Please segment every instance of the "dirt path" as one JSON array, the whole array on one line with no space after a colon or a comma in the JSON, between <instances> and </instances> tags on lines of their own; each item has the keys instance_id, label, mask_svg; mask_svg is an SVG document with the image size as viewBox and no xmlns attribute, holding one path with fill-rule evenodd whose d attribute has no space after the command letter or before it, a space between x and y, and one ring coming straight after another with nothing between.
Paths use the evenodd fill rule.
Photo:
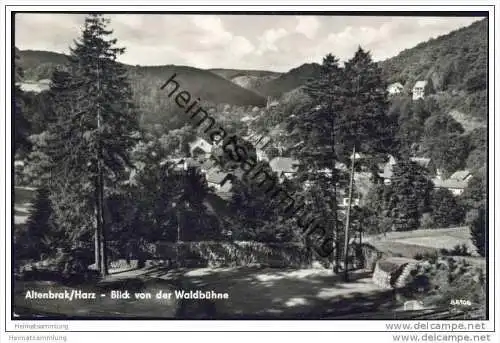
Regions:
<instances>
[{"instance_id":1,"label":"dirt path","mask_svg":"<svg viewBox=\"0 0 500 343\"><path fill-rule=\"evenodd\" d=\"M172 270L168 271L154 270L147 272L144 276L164 279L170 281L174 279L182 280L182 287L186 290L196 290L211 291L228 294L229 299L225 300L221 299L215 300L216 316L220 318L233 318L237 317L246 318L272 317L287 318L318 318L328 315L338 315L353 312L362 312L386 309L394 306L391 291L384 290L372 283L370 273L362 272L354 274L350 282L344 282L341 277L328 270L319 269L279 270L241 267L239 268L205 268L186 270Z\"/></svg>"}]
</instances>

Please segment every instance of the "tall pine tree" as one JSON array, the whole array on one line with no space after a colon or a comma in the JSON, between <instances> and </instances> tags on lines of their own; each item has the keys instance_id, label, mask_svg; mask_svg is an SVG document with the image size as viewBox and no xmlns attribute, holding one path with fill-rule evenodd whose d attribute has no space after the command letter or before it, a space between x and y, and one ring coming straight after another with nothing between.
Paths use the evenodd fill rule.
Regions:
<instances>
[{"instance_id":1,"label":"tall pine tree","mask_svg":"<svg viewBox=\"0 0 500 343\"><path fill-rule=\"evenodd\" d=\"M392 191L390 201L388 208L390 209L388 215L391 219L392 229L398 231L406 231L418 229L420 225L420 216L425 212L429 212L430 196L433 188L433 184L428 177L427 171L416 163L409 160L400 160L394 167L394 175L391 184Z\"/></svg>"},{"instance_id":2,"label":"tall pine tree","mask_svg":"<svg viewBox=\"0 0 500 343\"><path fill-rule=\"evenodd\" d=\"M19 85L15 85L14 91L12 116L13 136L14 140L13 151L14 154L19 151L27 152L31 146L31 144L28 138L30 131L30 123L26 118L24 113L24 93ZM17 52L17 47L16 50L14 66L15 78L15 83L20 82L23 78L23 70L20 65L20 58Z\"/></svg>"},{"instance_id":3,"label":"tall pine tree","mask_svg":"<svg viewBox=\"0 0 500 343\"><path fill-rule=\"evenodd\" d=\"M48 189L43 186L37 189L33 205L32 211L28 219L26 227L26 239L28 247L25 251L30 256L28 257L37 260L44 254L49 254L53 252L55 246L64 246L66 241L65 236L65 232L56 228L53 222L53 211L51 202L49 196L50 194Z\"/></svg>"},{"instance_id":4,"label":"tall pine tree","mask_svg":"<svg viewBox=\"0 0 500 343\"><path fill-rule=\"evenodd\" d=\"M353 147L359 152L370 156L385 155L394 151L395 147L394 139L396 126L388 115L389 107L386 89L386 83L383 78L382 71L378 65L372 59L370 53L359 47L353 58L345 62L345 72L344 76L347 102L338 121L337 133L339 155L347 159L351 154ZM368 159L369 163L377 159Z\"/></svg>"},{"instance_id":5,"label":"tall pine tree","mask_svg":"<svg viewBox=\"0 0 500 343\"><path fill-rule=\"evenodd\" d=\"M107 195L111 193L116 184L125 177L126 167L131 166L129 152L136 142L134 133L139 129L132 102L132 94L124 66L117 62L115 58L124 53L124 48L115 47L117 40L110 38L112 31L106 28L110 21L97 14L91 14L86 19L81 37L76 41L69 57L69 71L63 71L54 75L51 91L56 95L54 110L57 120L49 129L52 140L48 150L53 166L54 174L59 177L53 188L59 196L53 196L57 207L63 209L72 204L76 204L81 218L80 226L84 232L83 236L89 236L88 228L93 227L95 243L96 265L103 276L107 274L105 204ZM73 230L77 230L76 224L71 216L59 215L60 225L69 223ZM60 212L68 214L68 210Z\"/></svg>"},{"instance_id":6,"label":"tall pine tree","mask_svg":"<svg viewBox=\"0 0 500 343\"><path fill-rule=\"evenodd\" d=\"M334 241L335 257L334 268L337 272L340 261L342 234L337 216L337 187L346 188L348 179L336 168L336 162L349 162L353 146L359 152L376 155L391 152L394 147L394 125L387 115L388 105L385 82L383 81L381 69L373 62L369 53L359 48L352 59L346 62L344 67L340 67L338 59L330 54L324 58L320 77L308 84L305 90L312 101L289 119L289 128L292 138L299 142L295 147L295 156L302 162L299 172L304 180L320 186L312 188L324 191L323 198L328 199L329 210L321 209L322 214L329 213L325 221L331 224Z\"/></svg>"},{"instance_id":7,"label":"tall pine tree","mask_svg":"<svg viewBox=\"0 0 500 343\"><path fill-rule=\"evenodd\" d=\"M332 251L334 252L333 267L335 272L339 272L340 260L340 251L341 233L337 213L337 188L339 180L338 172L335 166L337 155L335 150L337 121L342 108L345 104L344 75L337 58L329 53L323 60L320 76L315 80L311 80L306 86L305 91L311 101L289 118L288 127L291 139L298 142L292 149L292 153L300 162L298 173L298 182L308 182L311 190L322 191L323 205L321 210L322 220L325 226L330 228L328 235L333 241Z\"/></svg>"}]
</instances>

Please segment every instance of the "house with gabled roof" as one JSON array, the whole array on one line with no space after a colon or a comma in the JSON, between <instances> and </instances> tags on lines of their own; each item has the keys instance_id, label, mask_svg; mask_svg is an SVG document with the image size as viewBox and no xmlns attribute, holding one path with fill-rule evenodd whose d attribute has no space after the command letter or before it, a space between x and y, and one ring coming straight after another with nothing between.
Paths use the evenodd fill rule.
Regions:
<instances>
[{"instance_id":1,"label":"house with gabled roof","mask_svg":"<svg viewBox=\"0 0 500 343\"><path fill-rule=\"evenodd\" d=\"M212 150L212 144L211 144L203 138L197 137L195 140L189 143L189 147L190 155L193 156L200 154L198 153L206 154L210 154Z\"/></svg>"},{"instance_id":2,"label":"house with gabled roof","mask_svg":"<svg viewBox=\"0 0 500 343\"><path fill-rule=\"evenodd\" d=\"M233 176L229 173L223 171L216 167L206 171L205 178L209 187L212 187L215 191L217 193L221 192L226 193L231 191L232 185L232 180Z\"/></svg>"},{"instance_id":3,"label":"house with gabled roof","mask_svg":"<svg viewBox=\"0 0 500 343\"><path fill-rule=\"evenodd\" d=\"M384 184L388 185L389 184L391 183L391 180L393 176L393 166L397 163L395 158L391 155L389 155L389 160L384 164L379 165L379 169L381 169L381 171L378 175L384 180Z\"/></svg>"},{"instance_id":4,"label":"house with gabled roof","mask_svg":"<svg viewBox=\"0 0 500 343\"><path fill-rule=\"evenodd\" d=\"M288 157L274 157L269 163L272 170L277 173L282 182L285 178L293 178L298 170L299 161L295 159Z\"/></svg>"},{"instance_id":5,"label":"house with gabled roof","mask_svg":"<svg viewBox=\"0 0 500 343\"><path fill-rule=\"evenodd\" d=\"M432 180L434 184L435 189L443 188L447 189L452 192L453 195L458 196L462 194L467 186L470 180L473 176L471 172L467 170L459 170L454 173L447 179L443 179L438 176Z\"/></svg>"},{"instance_id":6,"label":"house with gabled roof","mask_svg":"<svg viewBox=\"0 0 500 343\"><path fill-rule=\"evenodd\" d=\"M422 99L427 95L428 91L428 85L429 85L428 81L421 80L416 82L412 90L412 99L415 100Z\"/></svg>"}]
</instances>

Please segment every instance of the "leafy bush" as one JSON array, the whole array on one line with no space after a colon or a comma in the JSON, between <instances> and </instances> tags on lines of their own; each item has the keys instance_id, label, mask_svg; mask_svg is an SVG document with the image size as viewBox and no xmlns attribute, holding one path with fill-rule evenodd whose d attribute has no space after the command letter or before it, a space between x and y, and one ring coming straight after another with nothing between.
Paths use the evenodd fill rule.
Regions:
<instances>
[{"instance_id":1,"label":"leafy bush","mask_svg":"<svg viewBox=\"0 0 500 343\"><path fill-rule=\"evenodd\" d=\"M464 224L469 226L472 225L477 218L479 214L478 210L476 209L472 209L468 211L467 212L465 216L464 223Z\"/></svg>"},{"instance_id":2,"label":"leafy bush","mask_svg":"<svg viewBox=\"0 0 500 343\"><path fill-rule=\"evenodd\" d=\"M363 267L371 271L374 271L377 262L386 255L386 254L376 248L372 245L370 244L364 243L360 246L355 248L360 251L362 256L362 260L364 264Z\"/></svg>"},{"instance_id":3,"label":"leafy bush","mask_svg":"<svg viewBox=\"0 0 500 343\"><path fill-rule=\"evenodd\" d=\"M447 189L439 189L434 191L433 192L431 197L432 217L435 227L448 227L455 226L459 224L463 221L464 213L462 206L458 203L456 199L451 192Z\"/></svg>"},{"instance_id":4,"label":"leafy bush","mask_svg":"<svg viewBox=\"0 0 500 343\"><path fill-rule=\"evenodd\" d=\"M31 212L25 227L16 228L14 240L14 255L16 259L28 259L39 260L42 254L48 254L52 253L55 246L61 246L64 239L64 233L58 230L53 221L53 211L51 202L49 196L49 191L44 187L37 189Z\"/></svg>"},{"instance_id":5,"label":"leafy bush","mask_svg":"<svg viewBox=\"0 0 500 343\"><path fill-rule=\"evenodd\" d=\"M429 212L425 213L423 213L421 218L420 220L420 224L422 228L427 229L435 227L434 221L431 213Z\"/></svg>"},{"instance_id":6,"label":"leafy bush","mask_svg":"<svg viewBox=\"0 0 500 343\"><path fill-rule=\"evenodd\" d=\"M463 245L455 245L453 249L450 250L446 249L441 249L440 251L441 255L446 256L446 255L453 256L471 256L471 254L469 251L469 249L466 244L461 244Z\"/></svg>"},{"instance_id":7,"label":"leafy bush","mask_svg":"<svg viewBox=\"0 0 500 343\"><path fill-rule=\"evenodd\" d=\"M426 252L424 253L419 253L415 254L414 259L419 260L424 260L429 261L433 263L437 260L439 256L438 256L437 252L431 253Z\"/></svg>"},{"instance_id":8,"label":"leafy bush","mask_svg":"<svg viewBox=\"0 0 500 343\"><path fill-rule=\"evenodd\" d=\"M485 302L485 288L486 284L484 271L480 268L475 267L471 265L466 261L462 259L458 260L452 257L448 257L429 261L425 261L419 264L416 269L411 272L411 279L408 285L408 294L421 294L430 305L441 306L449 306L452 299L465 299L469 301L474 305L483 306Z\"/></svg>"},{"instance_id":9,"label":"leafy bush","mask_svg":"<svg viewBox=\"0 0 500 343\"><path fill-rule=\"evenodd\" d=\"M19 270L16 276L24 280L35 280L39 281L44 280L79 283L97 277L97 272L88 269L94 258L93 252L87 249L78 248L71 250L58 249L52 256L43 256L43 259L39 261L31 261L20 265Z\"/></svg>"}]
</instances>

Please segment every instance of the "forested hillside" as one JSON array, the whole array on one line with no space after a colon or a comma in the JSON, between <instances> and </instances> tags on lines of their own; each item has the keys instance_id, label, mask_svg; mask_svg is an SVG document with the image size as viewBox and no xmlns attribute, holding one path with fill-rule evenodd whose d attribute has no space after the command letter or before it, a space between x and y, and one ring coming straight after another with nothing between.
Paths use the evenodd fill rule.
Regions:
<instances>
[{"instance_id":1,"label":"forested hillside","mask_svg":"<svg viewBox=\"0 0 500 343\"><path fill-rule=\"evenodd\" d=\"M19 57L19 67L23 68L24 72L23 80L33 80L35 81L43 79L50 79L55 68L59 65L63 65L67 63L67 56L63 54L47 51L29 50L21 51L16 48L16 53Z\"/></svg>"},{"instance_id":2,"label":"forested hillside","mask_svg":"<svg viewBox=\"0 0 500 343\"><path fill-rule=\"evenodd\" d=\"M411 90L416 80L430 80L436 92L445 92L440 94L439 102L448 110L456 109L473 117L485 120L487 112L486 98L488 70L488 20L484 19L469 26L431 40L423 42L412 48L403 51L396 56L380 63L385 77L388 82L401 82L407 90Z\"/></svg>"},{"instance_id":3,"label":"forested hillside","mask_svg":"<svg viewBox=\"0 0 500 343\"><path fill-rule=\"evenodd\" d=\"M258 90L266 83L279 77L282 73L260 70L248 70L226 69L210 69L208 70L242 87L258 93Z\"/></svg>"},{"instance_id":4,"label":"forested hillside","mask_svg":"<svg viewBox=\"0 0 500 343\"><path fill-rule=\"evenodd\" d=\"M320 72L320 65L315 63L306 63L283 74L279 77L264 84L256 90L262 95L274 97L278 97L301 86L318 76Z\"/></svg>"},{"instance_id":5,"label":"forested hillside","mask_svg":"<svg viewBox=\"0 0 500 343\"><path fill-rule=\"evenodd\" d=\"M138 269L153 266L159 261L169 270L197 267L249 267L308 268L320 264L348 277L350 259L354 268L367 270L363 255L358 257L358 237L389 232L471 225L474 246L483 257L487 240L484 215L486 201L487 133L485 128L486 60L484 22L422 44L382 63L374 61L371 52L360 46L349 59L341 61L334 50L323 57L321 64L305 64L279 75L263 71L205 70L184 66L131 66L116 62L124 50L107 28L111 21L99 14L89 14L68 59L62 54L16 51L14 107L15 186L37 188L26 225L14 228L14 251L22 279L32 262L61 261L62 252L69 262L52 268L64 280L91 270L106 279L113 262L136 260ZM175 77L180 89L190 92L189 103L198 96L209 117L205 125L195 124L178 104L161 86ZM21 89L20 82L50 78L47 90L36 93ZM409 92L416 80L427 80L431 85L419 99ZM388 83L395 81L405 83L406 91L388 93ZM262 254L256 250L236 248L241 240L249 247L263 246ZM475 253L466 249L449 246L463 255ZM406 248L408 257L417 259L417 251ZM256 92L237 86L238 82L250 88L260 84ZM467 280L476 283L477 277L468 273ZM469 126L472 117L480 124ZM271 77L269 82L250 84ZM470 294L485 294L475 288ZM164 246L176 247L171 254ZM452 253L447 248L440 256ZM284 256L289 246L293 252Z\"/></svg>"},{"instance_id":6,"label":"forested hillside","mask_svg":"<svg viewBox=\"0 0 500 343\"><path fill-rule=\"evenodd\" d=\"M133 97L138 108L141 124L148 126L158 124L170 128L181 128L185 123L185 119L177 113L178 108L167 96L165 91L160 90L160 86L174 74L181 87L189 92L195 98L199 98L205 103L211 105L226 104L236 106L265 106L265 98L230 81L209 71L185 66L168 65L162 66L134 66L124 65L128 73L133 93ZM20 59L19 67L25 70L23 80L28 81L50 79L56 67L67 64L67 57L63 54L41 51L29 51L18 51Z\"/></svg>"},{"instance_id":7,"label":"forested hillside","mask_svg":"<svg viewBox=\"0 0 500 343\"><path fill-rule=\"evenodd\" d=\"M210 71L226 79L230 80L236 77L244 76L257 77L279 77L282 73L270 71L262 70L252 70L230 69L207 69Z\"/></svg>"},{"instance_id":8,"label":"forested hillside","mask_svg":"<svg viewBox=\"0 0 500 343\"><path fill-rule=\"evenodd\" d=\"M152 87L160 85L175 73L180 81L183 88L205 101L218 104L247 105L264 105L264 99L255 93L236 85L217 73L192 67L172 65L158 66L136 66L124 65L129 73L135 93L140 97L148 97ZM30 50L20 51L17 49L20 59L19 65L24 71L24 80L36 81L43 79L50 79L54 70L58 66L67 64L67 55L45 51L36 51ZM257 75L273 74L272 72L256 71Z\"/></svg>"},{"instance_id":9,"label":"forested hillside","mask_svg":"<svg viewBox=\"0 0 500 343\"><path fill-rule=\"evenodd\" d=\"M399 82L411 84L415 81L421 79L431 78L436 90L457 90L476 91L485 89L485 84L487 76L488 22L485 18L468 26L431 40L421 43L410 49L406 49L394 57L381 62L384 74L389 82Z\"/></svg>"}]
</instances>

